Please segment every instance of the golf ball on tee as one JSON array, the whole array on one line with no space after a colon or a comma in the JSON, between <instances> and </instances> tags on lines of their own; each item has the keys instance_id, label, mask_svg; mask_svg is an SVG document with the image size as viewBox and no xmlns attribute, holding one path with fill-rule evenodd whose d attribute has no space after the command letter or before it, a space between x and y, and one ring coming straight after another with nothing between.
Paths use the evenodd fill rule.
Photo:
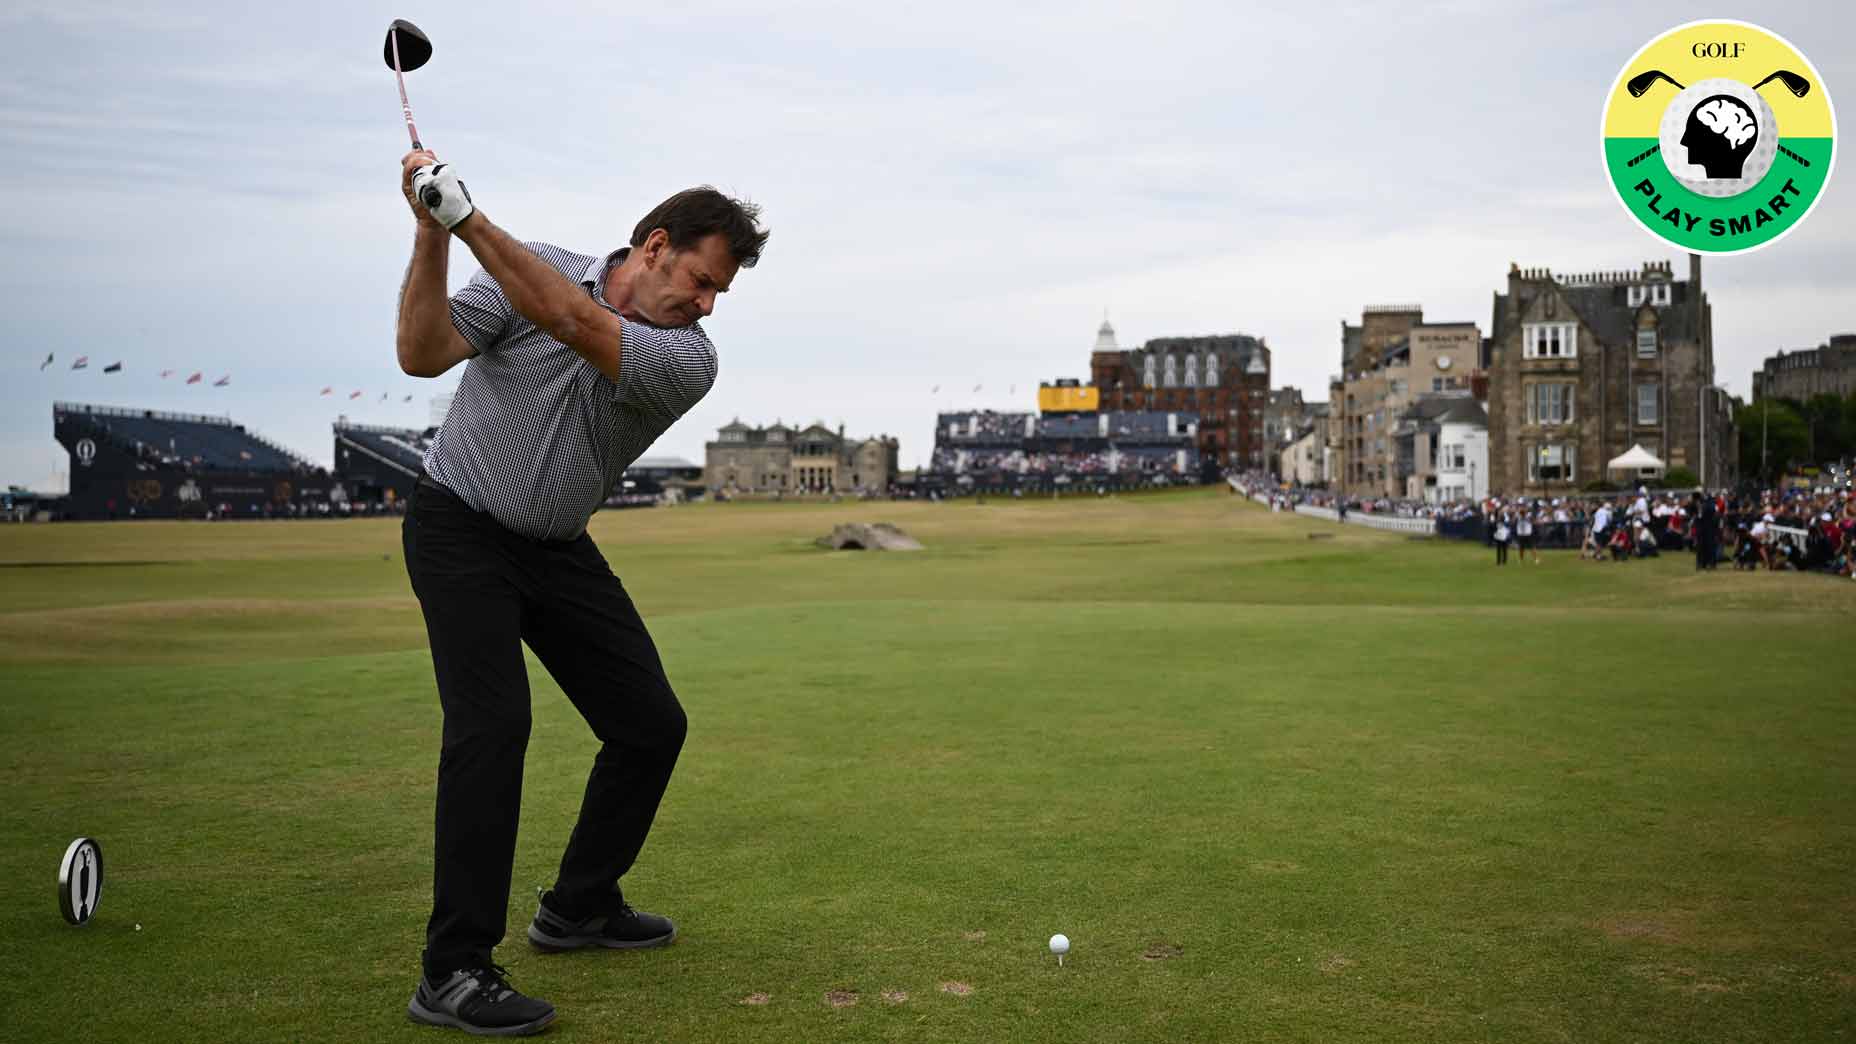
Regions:
<instances>
[{"instance_id":1,"label":"golf ball on tee","mask_svg":"<svg viewBox=\"0 0 1856 1044\"><path fill-rule=\"evenodd\" d=\"M1050 953L1061 956L1068 953L1070 946L1070 942L1066 935L1060 933L1052 936L1049 942Z\"/></svg>"}]
</instances>

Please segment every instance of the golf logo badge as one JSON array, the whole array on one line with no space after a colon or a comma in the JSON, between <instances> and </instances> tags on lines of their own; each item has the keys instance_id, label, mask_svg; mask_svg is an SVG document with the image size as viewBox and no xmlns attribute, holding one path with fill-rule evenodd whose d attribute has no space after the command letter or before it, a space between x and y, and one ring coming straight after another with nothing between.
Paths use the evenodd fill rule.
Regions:
<instances>
[{"instance_id":1,"label":"golf logo badge","mask_svg":"<svg viewBox=\"0 0 1856 1044\"><path fill-rule=\"evenodd\" d=\"M1824 193L1834 162L1835 118L1829 93L1810 61L1786 40L1754 24L1729 20L1691 21L1664 33L1640 49L1621 70L1605 102L1602 152L1607 174L1623 208L1655 236L1684 251L1717 255L1744 253L1776 242L1804 220Z\"/></svg>"}]
</instances>

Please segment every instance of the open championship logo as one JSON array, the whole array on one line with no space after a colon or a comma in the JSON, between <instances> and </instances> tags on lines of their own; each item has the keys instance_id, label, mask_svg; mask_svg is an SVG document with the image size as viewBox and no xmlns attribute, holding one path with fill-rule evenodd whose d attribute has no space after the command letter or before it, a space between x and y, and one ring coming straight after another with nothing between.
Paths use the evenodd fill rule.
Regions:
<instances>
[{"instance_id":1,"label":"open championship logo","mask_svg":"<svg viewBox=\"0 0 1856 1044\"><path fill-rule=\"evenodd\" d=\"M1721 255L1752 251L1776 241L1802 222L1821 197L1834 163L1835 116L1827 89L1806 57L1781 37L1751 23L1711 19L1680 25L1649 42L1623 67L1606 100L1602 145L1605 168L1624 208L1656 237L1690 252Z\"/></svg>"}]
</instances>

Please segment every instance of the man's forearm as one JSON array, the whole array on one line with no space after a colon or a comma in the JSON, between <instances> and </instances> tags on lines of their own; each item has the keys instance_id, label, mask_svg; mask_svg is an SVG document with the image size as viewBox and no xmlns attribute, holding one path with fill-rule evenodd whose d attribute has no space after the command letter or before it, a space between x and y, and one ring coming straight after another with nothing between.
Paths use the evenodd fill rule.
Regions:
<instances>
[{"instance_id":1,"label":"man's forearm","mask_svg":"<svg viewBox=\"0 0 1856 1044\"><path fill-rule=\"evenodd\" d=\"M514 311L588 360L608 378L617 382L620 368L620 321L598 305L578 286L535 255L477 210L452 230L468 247L485 270L497 282Z\"/></svg>"},{"instance_id":2,"label":"man's forearm","mask_svg":"<svg viewBox=\"0 0 1856 1044\"><path fill-rule=\"evenodd\" d=\"M422 221L417 227L413 253L402 288L399 304L396 338L398 360L404 372L417 374L429 369L432 353L446 341L450 325L448 296L446 292L449 237L444 228Z\"/></svg>"}]
</instances>

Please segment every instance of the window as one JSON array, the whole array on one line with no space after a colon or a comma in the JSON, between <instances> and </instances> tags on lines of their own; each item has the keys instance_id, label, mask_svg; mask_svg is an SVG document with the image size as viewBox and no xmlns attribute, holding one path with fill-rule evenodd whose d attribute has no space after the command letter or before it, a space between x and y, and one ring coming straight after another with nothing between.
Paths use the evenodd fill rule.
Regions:
<instances>
[{"instance_id":1,"label":"window","mask_svg":"<svg viewBox=\"0 0 1856 1044\"><path fill-rule=\"evenodd\" d=\"M1576 347L1576 323L1530 323L1523 326L1523 340L1524 358L1530 359L1545 358L1575 358L1577 354Z\"/></svg>"},{"instance_id":2,"label":"window","mask_svg":"<svg viewBox=\"0 0 1856 1044\"><path fill-rule=\"evenodd\" d=\"M1659 283L1651 286L1651 303L1655 306L1668 306L1672 300L1672 286L1667 283Z\"/></svg>"},{"instance_id":3,"label":"window","mask_svg":"<svg viewBox=\"0 0 1856 1044\"><path fill-rule=\"evenodd\" d=\"M1572 423L1574 416L1574 385L1563 383L1540 383L1527 386L1525 397L1527 423L1556 425Z\"/></svg>"},{"instance_id":4,"label":"window","mask_svg":"<svg viewBox=\"0 0 1856 1044\"><path fill-rule=\"evenodd\" d=\"M1455 470L1464 470L1467 465L1465 447L1461 444L1453 444L1450 448L1450 466Z\"/></svg>"},{"instance_id":5,"label":"window","mask_svg":"<svg viewBox=\"0 0 1856 1044\"><path fill-rule=\"evenodd\" d=\"M1408 391L1408 384L1406 380L1402 379L1393 379L1390 383L1390 394L1394 396L1402 396Z\"/></svg>"},{"instance_id":6,"label":"window","mask_svg":"<svg viewBox=\"0 0 1856 1044\"><path fill-rule=\"evenodd\" d=\"M1637 356L1642 357L1655 357L1658 350L1658 332L1655 327L1639 328L1637 335Z\"/></svg>"},{"instance_id":7,"label":"window","mask_svg":"<svg viewBox=\"0 0 1856 1044\"><path fill-rule=\"evenodd\" d=\"M1567 444L1541 444L1534 447L1529 456L1529 480L1537 482L1569 482L1573 479L1575 460L1575 447Z\"/></svg>"},{"instance_id":8,"label":"window","mask_svg":"<svg viewBox=\"0 0 1856 1044\"><path fill-rule=\"evenodd\" d=\"M1198 387L1199 371L1197 364L1197 357L1193 355L1188 355L1186 360L1185 377L1185 387Z\"/></svg>"},{"instance_id":9,"label":"window","mask_svg":"<svg viewBox=\"0 0 1856 1044\"><path fill-rule=\"evenodd\" d=\"M1169 353L1164 360L1164 370L1163 385L1167 388L1173 388L1177 386L1177 377L1176 358Z\"/></svg>"},{"instance_id":10,"label":"window","mask_svg":"<svg viewBox=\"0 0 1856 1044\"><path fill-rule=\"evenodd\" d=\"M1143 383L1144 387L1153 388L1156 384L1156 365L1155 358L1150 355L1145 357Z\"/></svg>"},{"instance_id":11,"label":"window","mask_svg":"<svg viewBox=\"0 0 1856 1044\"><path fill-rule=\"evenodd\" d=\"M1647 294L1647 288L1642 285L1633 285L1627 288L1627 306L1633 308L1641 306L1645 301Z\"/></svg>"},{"instance_id":12,"label":"window","mask_svg":"<svg viewBox=\"0 0 1856 1044\"><path fill-rule=\"evenodd\" d=\"M1219 376L1217 366L1217 357L1215 353L1208 353L1205 362L1205 373L1204 384L1209 387L1217 387L1219 383Z\"/></svg>"},{"instance_id":13,"label":"window","mask_svg":"<svg viewBox=\"0 0 1856 1044\"><path fill-rule=\"evenodd\" d=\"M1445 379L1440 377L1436 377L1432 379L1432 392L1441 392L1446 386Z\"/></svg>"},{"instance_id":14,"label":"window","mask_svg":"<svg viewBox=\"0 0 1856 1044\"><path fill-rule=\"evenodd\" d=\"M1651 383L1637 385L1637 424L1654 425L1658 424L1659 402L1659 385Z\"/></svg>"}]
</instances>

